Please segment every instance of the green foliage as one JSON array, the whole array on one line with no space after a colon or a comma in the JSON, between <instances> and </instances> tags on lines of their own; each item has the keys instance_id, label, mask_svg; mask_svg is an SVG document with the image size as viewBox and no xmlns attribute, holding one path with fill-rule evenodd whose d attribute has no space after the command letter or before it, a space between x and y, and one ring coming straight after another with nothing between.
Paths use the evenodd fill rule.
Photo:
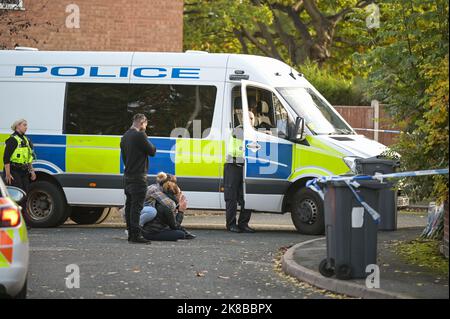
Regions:
<instances>
[{"instance_id":1,"label":"green foliage","mask_svg":"<svg viewBox=\"0 0 450 319\"><path fill-rule=\"evenodd\" d=\"M449 266L448 260L439 252L439 247L443 241L437 240L430 240L419 239L408 242L400 242L395 245L395 251L408 262L417 266L426 268L438 275L448 278Z\"/></svg>"},{"instance_id":2,"label":"green foliage","mask_svg":"<svg viewBox=\"0 0 450 319\"><path fill-rule=\"evenodd\" d=\"M185 0L185 49L196 49L218 52L260 54L272 56L298 68L324 95L333 105L368 104L370 100L376 99L385 104L396 125L402 132L392 150L401 154L401 162L404 170L416 170L449 167L448 127L449 101L448 61L449 55L448 0L386 0L377 3L380 9L380 28L368 29L366 23L367 14L366 5L372 1L344 0L232 0L213 0ZM448 199L448 175L409 179L406 189L414 201L429 198L440 201Z\"/></svg>"},{"instance_id":3,"label":"green foliage","mask_svg":"<svg viewBox=\"0 0 450 319\"><path fill-rule=\"evenodd\" d=\"M271 23L273 18L270 10L265 6L254 6L250 0L233 1L223 0L206 1L190 0L185 0L184 29L184 50L204 50L210 52L215 52L238 53L242 51L241 45L234 31L237 28L245 28L254 29L257 22L267 23Z\"/></svg>"},{"instance_id":4,"label":"green foliage","mask_svg":"<svg viewBox=\"0 0 450 319\"><path fill-rule=\"evenodd\" d=\"M211 1L198 0L185 0L184 19L184 50L205 50L209 52L245 53L270 56L281 60L291 65L303 64L308 60L318 61L323 66L347 79L352 79L355 73L350 55L354 52L362 52L366 50L365 44L359 38L364 38L367 31L365 23L366 13L363 7L371 1L344 0L306 1L312 5L307 8L304 2L292 0L218 0Z\"/></svg>"},{"instance_id":5,"label":"green foliage","mask_svg":"<svg viewBox=\"0 0 450 319\"><path fill-rule=\"evenodd\" d=\"M416 170L449 167L449 128L448 123L449 101L448 60L449 39L448 24L448 1L444 0L427 1L411 0L386 0L380 5L383 16L380 28L373 32L372 37L368 43L373 49L365 54L355 56L364 73L368 74L367 90L369 95L386 104L388 110L402 131L397 144L392 147L402 156L401 161L405 170ZM409 179L409 186L417 200L432 197L442 201L448 198L448 175Z\"/></svg>"}]
</instances>

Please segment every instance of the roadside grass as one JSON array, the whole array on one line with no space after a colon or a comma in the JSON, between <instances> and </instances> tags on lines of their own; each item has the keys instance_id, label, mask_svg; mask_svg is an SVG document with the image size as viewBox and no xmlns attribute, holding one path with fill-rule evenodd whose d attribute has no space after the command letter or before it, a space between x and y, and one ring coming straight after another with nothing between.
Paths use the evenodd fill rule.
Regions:
<instances>
[{"instance_id":1,"label":"roadside grass","mask_svg":"<svg viewBox=\"0 0 450 319\"><path fill-rule=\"evenodd\" d=\"M407 262L414 265L425 268L437 275L448 277L449 271L449 261L440 252L439 248L442 243L442 240L420 239L416 239L411 241L402 241L395 244L394 251Z\"/></svg>"}]
</instances>

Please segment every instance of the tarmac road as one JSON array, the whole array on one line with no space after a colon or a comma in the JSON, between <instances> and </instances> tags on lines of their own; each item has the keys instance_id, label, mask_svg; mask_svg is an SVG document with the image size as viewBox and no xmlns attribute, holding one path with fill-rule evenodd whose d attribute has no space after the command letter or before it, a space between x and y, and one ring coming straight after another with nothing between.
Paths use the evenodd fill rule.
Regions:
<instances>
[{"instance_id":1,"label":"tarmac road","mask_svg":"<svg viewBox=\"0 0 450 319\"><path fill-rule=\"evenodd\" d=\"M285 275L277 268L282 249L289 246L319 237L301 235L297 233L291 223L289 215L263 214L253 214L251 225L260 231L254 234L237 234L224 231L224 214L211 212L193 212L185 217L185 223L198 237L193 240L184 240L176 242L159 242L153 241L151 245L132 245L127 242L120 217L113 215L104 224L82 227L69 222L63 227L48 229L29 229L30 247L30 263L28 283L28 298L108 298L197 299L244 298L248 299L273 298L292 299L340 297L312 287ZM69 289L66 285L66 277L73 274L73 270L66 272L66 267L72 264L78 265L80 272L80 288ZM425 217L406 214L399 216L399 227L414 226L427 222Z\"/></svg>"},{"instance_id":2,"label":"tarmac road","mask_svg":"<svg viewBox=\"0 0 450 319\"><path fill-rule=\"evenodd\" d=\"M275 260L280 248L313 238L309 236L302 236L294 232L263 231L253 234L239 234L229 233L222 230L195 230L196 239L187 241L169 242L154 242L150 245L131 245L126 241L123 229L99 227L95 228L75 228L33 229L29 232L31 248L29 279L29 298L202 298L321 298L326 297L314 289L302 288L274 270ZM65 278L74 271L66 272L66 265L77 264L80 270L80 288L67 289Z\"/></svg>"}]
</instances>

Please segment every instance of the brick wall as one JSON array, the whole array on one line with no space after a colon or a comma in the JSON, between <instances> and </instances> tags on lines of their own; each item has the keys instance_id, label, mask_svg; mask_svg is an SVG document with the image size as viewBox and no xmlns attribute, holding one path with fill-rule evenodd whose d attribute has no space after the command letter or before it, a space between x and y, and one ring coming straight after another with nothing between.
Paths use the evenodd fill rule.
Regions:
<instances>
[{"instance_id":1,"label":"brick wall","mask_svg":"<svg viewBox=\"0 0 450 319\"><path fill-rule=\"evenodd\" d=\"M449 259L449 214L448 199L444 204L444 210L445 214L444 215L444 230L443 249L443 253L447 259L448 257Z\"/></svg>"},{"instance_id":2,"label":"brick wall","mask_svg":"<svg viewBox=\"0 0 450 319\"><path fill-rule=\"evenodd\" d=\"M42 50L77 50L108 51L165 51L178 52L182 51L183 32L183 0L134 0L130 1L122 0L50 0L24 0L25 11L7 11L7 16L0 11L0 30L6 30L5 22L11 18L16 21L23 19L29 20L33 26L18 35L10 35L5 32L1 32L0 43L10 49L14 48L16 45L36 47ZM66 28L66 19L71 13L66 13L66 7L70 4L76 4L80 10L80 28ZM52 25L47 25L48 21Z\"/></svg>"}]
</instances>

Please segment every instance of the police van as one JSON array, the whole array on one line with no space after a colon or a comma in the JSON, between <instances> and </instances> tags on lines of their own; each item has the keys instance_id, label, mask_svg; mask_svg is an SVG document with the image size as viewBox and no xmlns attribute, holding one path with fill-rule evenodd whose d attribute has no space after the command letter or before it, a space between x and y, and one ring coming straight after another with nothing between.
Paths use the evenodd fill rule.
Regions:
<instances>
[{"instance_id":1,"label":"police van","mask_svg":"<svg viewBox=\"0 0 450 319\"><path fill-rule=\"evenodd\" d=\"M296 229L303 234L321 234L324 230L323 202L316 193L304 186L313 177L352 173L355 159L378 156L386 147L355 132L322 95L296 70L275 59L258 56L234 54L213 54L195 51L179 53L109 52L57 52L29 50L0 51L0 158L3 158L4 143L11 133L10 126L16 119L26 118L29 129L27 134L34 144L36 158L33 163L38 177L29 189L26 218L32 227L57 227L69 217L81 223L97 222L105 207L123 206L124 200L122 176L124 169L119 146L121 136L129 127L134 113L145 113L149 119L147 134L157 149L156 157L150 159L149 182L160 171L175 174L192 209L225 210L222 180L230 133L237 127L243 130L243 149L245 153L244 195L246 208L256 212L290 213ZM255 122L250 122L250 114L254 114Z\"/></svg>"}]
</instances>

